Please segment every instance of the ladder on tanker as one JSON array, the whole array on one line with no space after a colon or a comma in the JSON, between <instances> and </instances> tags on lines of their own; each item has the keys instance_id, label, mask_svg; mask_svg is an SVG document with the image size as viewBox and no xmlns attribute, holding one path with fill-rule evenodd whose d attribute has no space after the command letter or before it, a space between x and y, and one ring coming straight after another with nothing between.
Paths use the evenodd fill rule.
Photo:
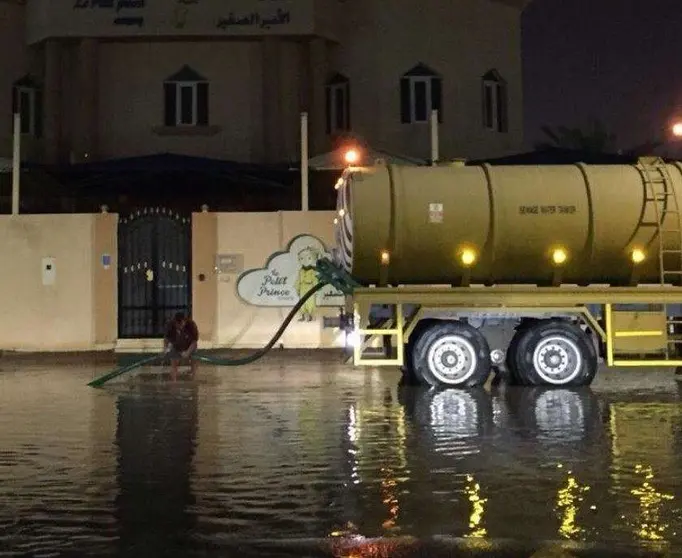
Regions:
<instances>
[{"instance_id":1,"label":"ladder on tanker","mask_svg":"<svg viewBox=\"0 0 682 558\"><path fill-rule=\"evenodd\" d=\"M646 190L645 202L643 215L647 214L647 209L653 206L655 221L644 221L640 223L640 227L651 227L655 229L658 237L659 278L662 286L668 283L678 284L682 279L682 215L674 183L664 160L658 157L649 157L638 160L637 167L642 175ZM682 324L682 318L671 316L666 305L663 309L666 317L666 331L668 339L665 354L666 360L670 360L677 352L675 348L682 345L682 339L676 339L673 335L677 326Z\"/></svg>"}]
</instances>

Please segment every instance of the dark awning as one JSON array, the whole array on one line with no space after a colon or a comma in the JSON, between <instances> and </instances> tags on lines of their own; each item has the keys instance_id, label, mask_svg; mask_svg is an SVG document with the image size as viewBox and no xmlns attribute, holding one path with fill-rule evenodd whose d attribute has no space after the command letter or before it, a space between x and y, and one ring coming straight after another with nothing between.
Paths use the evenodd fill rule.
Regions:
<instances>
[{"instance_id":1,"label":"dark awning","mask_svg":"<svg viewBox=\"0 0 682 558\"><path fill-rule=\"evenodd\" d=\"M81 163L52 168L54 172L63 177L71 179L77 186L95 186L123 179L130 174L138 177L184 173L245 183L257 184L273 187L283 187L289 177L287 165L261 165L166 153L151 155Z\"/></svg>"}]
</instances>

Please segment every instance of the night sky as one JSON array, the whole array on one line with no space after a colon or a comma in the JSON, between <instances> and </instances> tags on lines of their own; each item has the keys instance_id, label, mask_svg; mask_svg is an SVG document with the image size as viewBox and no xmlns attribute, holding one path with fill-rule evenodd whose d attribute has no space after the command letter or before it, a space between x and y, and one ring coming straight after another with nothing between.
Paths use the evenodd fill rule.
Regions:
<instances>
[{"instance_id":1,"label":"night sky","mask_svg":"<svg viewBox=\"0 0 682 558\"><path fill-rule=\"evenodd\" d=\"M682 0L533 0L523 14L523 31L526 140L529 144L544 136L539 129L544 124L552 125L585 126L594 117L601 119L609 130L617 135L617 148L627 148L664 135L668 141L666 152L672 155L682 154L682 146L670 142L669 126L676 117L682 119Z\"/></svg>"}]
</instances>

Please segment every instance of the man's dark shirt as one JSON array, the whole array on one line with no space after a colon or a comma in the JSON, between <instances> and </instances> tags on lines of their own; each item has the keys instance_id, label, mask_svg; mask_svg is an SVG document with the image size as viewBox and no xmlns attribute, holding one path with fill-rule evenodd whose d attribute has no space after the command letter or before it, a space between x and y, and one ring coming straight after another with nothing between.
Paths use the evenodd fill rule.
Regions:
<instances>
[{"instance_id":1,"label":"man's dark shirt","mask_svg":"<svg viewBox=\"0 0 682 558\"><path fill-rule=\"evenodd\" d=\"M198 337L199 337L197 325L193 320L188 319L183 327L179 331L175 321L171 321L167 328L165 339L167 341L178 351L182 352L188 350L193 343L198 342Z\"/></svg>"}]
</instances>

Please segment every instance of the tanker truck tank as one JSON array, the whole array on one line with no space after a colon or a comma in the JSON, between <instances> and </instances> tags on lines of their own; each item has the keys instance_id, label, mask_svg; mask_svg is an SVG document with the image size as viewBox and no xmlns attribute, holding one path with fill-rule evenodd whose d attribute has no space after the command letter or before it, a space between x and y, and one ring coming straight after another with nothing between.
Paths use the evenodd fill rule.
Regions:
<instances>
[{"instance_id":1,"label":"tanker truck tank","mask_svg":"<svg viewBox=\"0 0 682 558\"><path fill-rule=\"evenodd\" d=\"M561 269L561 282L582 285L601 284L661 283L661 269L677 269L664 282L680 284L680 215L682 184L682 165L660 164L657 173L642 165L489 166L439 166L429 167L384 165L346 170L338 185L335 261L362 284L414 285L419 284L527 284L544 285L556 282L557 268ZM665 264L661 265L658 248L663 236Z\"/></svg>"}]
</instances>

